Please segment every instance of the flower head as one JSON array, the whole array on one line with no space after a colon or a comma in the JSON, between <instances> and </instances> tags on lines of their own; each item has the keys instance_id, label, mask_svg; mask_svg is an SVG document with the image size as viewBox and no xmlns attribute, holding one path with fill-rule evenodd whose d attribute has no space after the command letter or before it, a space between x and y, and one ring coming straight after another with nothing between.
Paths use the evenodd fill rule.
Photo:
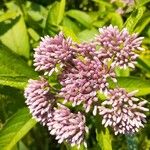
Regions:
<instances>
[{"instance_id":1,"label":"flower head","mask_svg":"<svg viewBox=\"0 0 150 150\"><path fill-rule=\"evenodd\" d=\"M47 125L51 135L55 135L57 140L58 140L58 143L63 143L61 142L65 141L69 143L73 146L76 145L80 146L80 145L83 141L86 144L84 141L86 131L87 132L88 132L88 128L85 125L85 118L79 111L77 114L71 113L69 109L66 107L62 105L58 104L59 106L60 107L53 112L53 117L52 119Z\"/></svg>"},{"instance_id":2,"label":"flower head","mask_svg":"<svg viewBox=\"0 0 150 150\"><path fill-rule=\"evenodd\" d=\"M61 85L63 86L59 95L65 98L65 101L63 102L71 101L73 105L74 106L78 105L82 103L86 111L88 113L93 103L98 101L98 99L96 95L98 90L105 92L107 92L107 89L109 85L107 81L107 78L110 77L114 78L115 77L115 73L105 65L100 62L99 59L95 58L95 60L93 60L86 58L86 59L82 61L80 60L73 60L74 64L74 66L71 66L64 69L64 71L61 76L60 81Z\"/></svg>"},{"instance_id":3,"label":"flower head","mask_svg":"<svg viewBox=\"0 0 150 150\"><path fill-rule=\"evenodd\" d=\"M52 113L54 103L55 101L54 97L50 92L50 87L48 83L45 79L41 77L40 80L33 80L31 79L27 82L29 82L25 90L25 94L24 92L25 97L27 100L25 101L28 106L30 110L30 112L35 119L40 122L44 125L47 123L47 118L51 116L51 111Z\"/></svg>"},{"instance_id":4,"label":"flower head","mask_svg":"<svg viewBox=\"0 0 150 150\"><path fill-rule=\"evenodd\" d=\"M45 36L40 43L40 46L35 49L34 60L34 66L37 68L34 70L39 71L44 71L45 73L46 74L51 75L53 71L57 70L56 65L59 64L63 65L73 57L73 53L71 48L72 42L73 41L69 38L65 39L63 33L61 32L53 38L48 36Z\"/></svg>"},{"instance_id":5,"label":"flower head","mask_svg":"<svg viewBox=\"0 0 150 150\"><path fill-rule=\"evenodd\" d=\"M134 0L121 0L124 4L129 5L130 5L134 4ZM116 1L117 0L111 0L112 3Z\"/></svg>"},{"instance_id":6,"label":"flower head","mask_svg":"<svg viewBox=\"0 0 150 150\"><path fill-rule=\"evenodd\" d=\"M135 53L135 50L142 50L141 45L143 38L144 37L137 37L137 34L132 34L130 35L126 28L120 31L118 27L110 25L111 26L101 28L99 29L100 35L98 35L96 39L97 43L100 47L100 52L98 56L104 62L105 62L111 58L113 62L112 65L113 66L119 66L122 68L129 67L134 68L136 61L135 61L138 56L139 55Z\"/></svg>"},{"instance_id":7,"label":"flower head","mask_svg":"<svg viewBox=\"0 0 150 150\"><path fill-rule=\"evenodd\" d=\"M146 111L148 111L148 109L142 106L148 102L144 100L144 101L139 102L139 99L134 97L135 92L128 93L124 90L126 89L117 88L119 89L110 90L108 94L108 99L101 104L103 105L99 107L99 114L102 115L103 118L102 123L103 125L104 123L105 127L110 126L114 129L115 134L121 133L122 134L131 134L138 131L140 127L144 127L142 122L146 122L145 117L146 119L146 115L143 113Z\"/></svg>"},{"instance_id":8,"label":"flower head","mask_svg":"<svg viewBox=\"0 0 150 150\"><path fill-rule=\"evenodd\" d=\"M122 1L124 4L129 6L134 5L135 1L133 0L122 0Z\"/></svg>"},{"instance_id":9,"label":"flower head","mask_svg":"<svg viewBox=\"0 0 150 150\"><path fill-rule=\"evenodd\" d=\"M84 56L85 57L94 57L95 55L95 58L97 54L96 53L96 46L94 42L92 41L90 42L84 42L80 44L75 43L73 48L75 52L79 54L80 55Z\"/></svg>"}]
</instances>

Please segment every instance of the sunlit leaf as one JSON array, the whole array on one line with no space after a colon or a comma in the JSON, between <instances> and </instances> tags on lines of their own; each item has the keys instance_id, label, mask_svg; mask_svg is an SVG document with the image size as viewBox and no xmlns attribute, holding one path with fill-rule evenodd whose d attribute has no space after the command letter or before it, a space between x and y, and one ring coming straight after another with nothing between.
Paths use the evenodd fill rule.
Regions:
<instances>
[{"instance_id":1,"label":"sunlit leaf","mask_svg":"<svg viewBox=\"0 0 150 150\"><path fill-rule=\"evenodd\" d=\"M29 28L28 30L29 34L32 38L34 41L39 41L40 37L38 33L34 30L32 29L34 28Z\"/></svg>"},{"instance_id":2,"label":"sunlit leaf","mask_svg":"<svg viewBox=\"0 0 150 150\"><path fill-rule=\"evenodd\" d=\"M15 18L17 16L17 12L13 11L12 12L8 12L1 15L0 16L0 22L5 21L9 19Z\"/></svg>"},{"instance_id":3,"label":"sunlit leaf","mask_svg":"<svg viewBox=\"0 0 150 150\"><path fill-rule=\"evenodd\" d=\"M65 10L65 6L66 0L61 0L59 6L59 10L58 8L57 14L58 16L56 20L58 21L56 21L57 25L61 23L63 19Z\"/></svg>"},{"instance_id":4,"label":"sunlit leaf","mask_svg":"<svg viewBox=\"0 0 150 150\"><path fill-rule=\"evenodd\" d=\"M1 34L0 39L4 45L5 45L11 49L13 51L18 54L23 56L27 58L29 58L30 47L29 42L26 26L23 18L22 15L17 14L19 15L14 19L9 20L9 22L1 22L0 25L1 31L0 36ZM2 33L5 29L6 31L6 32L2 34Z\"/></svg>"},{"instance_id":5,"label":"sunlit leaf","mask_svg":"<svg viewBox=\"0 0 150 150\"><path fill-rule=\"evenodd\" d=\"M120 14L116 13L112 13L108 14L111 20L111 24L115 26L115 25L119 27L121 29L123 26L123 20Z\"/></svg>"},{"instance_id":6,"label":"sunlit leaf","mask_svg":"<svg viewBox=\"0 0 150 150\"><path fill-rule=\"evenodd\" d=\"M69 17L64 17L63 22L63 27L67 27L69 29L73 30L76 34L79 33L80 29L76 22L72 21Z\"/></svg>"},{"instance_id":7,"label":"sunlit leaf","mask_svg":"<svg viewBox=\"0 0 150 150\"><path fill-rule=\"evenodd\" d=\"M130 69L128 68L124 69L116 68L116 70L115 71L117 76L125 76L123 77L127 76L126 77L130 75Z\"/></svg>"},{"instance_id":8,"label":"sunlit leaf","mask_svg":"<svg viewBox=\"0 0 150 150\"><path fill-rule=\"evenodd\" d=\"M0 74L6 76L17 76L17 75L21 76L25 76L29 77L36 76L37 74L32 68L27 65L27 64L23 59L12 52L6 47L4 45L0 44Z\"/></svg>"},{"instance_id":9,"label":"sunlit leaf","mask_svg":"<svg viewBox=\"0 0 150 150\"><path fill-rule=\"evenodd\" d=\"M52 4L49 10L48 16L46 22L46 28L45 28L47 33L51 35L53 35L57 32L59 31L59 27L58 27L61 22L62 22L64 14L65 8L65 0L61 0L61 2L56 2Z\"/></svg>"},{"instance_id":10,"label":"sunlit leaf","mask_svg":"<svg viewBox=\"0 0 150 150\"><path fill-rule=\"evenodd\" d=\"M100 119L99 117L96 117L96 139L100 148L102 149L100 150L112 150L111 137L108 129L103 127L101 124Z\"/></svg>"},{"instance_id":11,"label":"sunlit leaf","mask_svg":"<svg viewBox=\"0 0 150 150\"><path fill-rule=\"evenodd\" d=\"M145 4L150 2L150 0L135 0L135 1L137 5L137 7L139 7L143 5L145 5Z\"/></svg>"},{"instance_id":12,"label":"sunlit leaf","mask_svg":"<svg viewBox=\"0 0 150 150\"><path fill-rule=\"evenodd\" d=\"M24 6L26 17L26 18L28 25L31 25L29 26L35 28L33 29L44 28L46 23L46 18L48 14L48 12L47 8L46 8L43 6L39 4L32 1L33 2L29 1L26 1Z\"/></svg>"},{"instance_id":13,"label":"sunlit leaf","mask_svg":"<svg viewBox=\"0 0 150 150\"><path fill-rule=\"evenodd\" d=\"M125 23L125 27L131 32L133 32L133 31L135 27L142 17L145 11L145 7L139 7L139 8L133 11L131 15L130 15Z\"/></svg>"},{"instance_id":14,"label":"sunlit leaf","mask_svg":"<svg viewBox=\"0 0 150 150\"><path fill-rule=\"evenodd\" d=\"M78 34L78 39L79 37L80 41L88 41L92 40L95 36L97 33L98 35L98 30L94 28L90 29L91 30L88 29L84 30Z\"/></svg>"},{"instance_id":15,"label":"sunlit leaf","mask_svg":"<svg viewBox=\"0 0 150 150\"><path fill-rule=\"evenodd\" d=\"M142 52L140 56L140 59L146 63L148 67L149 66L150 68L150 50L146 50Z\"/></svg>"},{"instance_id":16,"label":"sunlit leaf","mask_svg":"<svg viewBox=\"0 0 150 150\"><path fill-rule=\"evenodd\" d=\"M150 12L149 11L145 13L144 14L142 18L141 18L136 27L134 31L134 32L139 33L140 33L144 30L147 25L148 27L148 25L150 22L150 17L149 16Z\"/></svg>"},{"instance_id":17,"label":"sunlit leaf","mask_svg":"<svg viewBox=\"0 0 150 150\"><path fill-rule=\"evenodd\" d=\"M0 131L0 149L3 150L10 150L21 138L27 134L29 130L35 126L36 122L37 121L33 120L29 114L28 110L29 109L25 108L23 109L22 109L12 116Z\"/></svg>"},{"instance_id":18,"label":"sunlit leaf","mask_svg":"<svg viewBox=\"0 0 150 150\"><path fill-rule=\"evenodd\" d=\"M27 77L19 76L1 76L0 74L0 85L13 87L16 88L20 89L24 89L25 85L26 86L28 79Z\"/></svg>"},{"instance_id":19,"label":"sunlit leaf","mask_svg":"<svg viewBox=\"0 0 150 150\"><path fill-rule=\"evenodd\" d=\"M74 30L72 30L69 28L65 26L61 28L63 29L62 30L67 37L71 37L74 42L79 42L80 40L79 39L73 31Z\"/></svg>"},{"instance_id":20,"label":"sunlit leaf","mask_svg":"<svg viewBox=\"0 0 150 150\"><path fill-rule=\"evenodd\" d=\"M99 134L97 130L96 132L96 136L98 143L102 150L112 150L111 142L111 138L109 132L109 131L107 128L103 131L102 129Z\"/></svg>"},{"instance_id":21,"label":"sunlit leaf","mask_svg":"<svg viewBox=\"0 0 150 150\"><path fill-rule=\"evenodd\" d=\"M141 68L141 69L147 73L150 73L150 66L146 63L143 61L143 59L138 58L137 63L138 61L137 67Z\"/></svg>"},{"instance_id":22,"label":"sunlit leaf","mask_svg":"<svg viewBox=\"0 0 150 150\"><path fill-rule=\"evenodd\" d=\"M74 19L80 23L84 26L88 28L92 27L91 26L92 20L90 16L86 13L82 11L76 10L70 10L66 12L66 15Z\"/></svg>"},{"instance_id":23,"label":"sunlit leaf","mask_svg":"<svg viewBox=\"0 0 150 150\"><path fill-rule=\"evenodd\" d=\"M110 86L114 88L117 84L117 86L127 89L130 93L130 91L138 90L138 93L135 95L140 96L150 94L150 80L146 80L136 77L117 77L117 82L115 86L115 84L112 84L111 82Z\"/></svg>"}]
</instances>

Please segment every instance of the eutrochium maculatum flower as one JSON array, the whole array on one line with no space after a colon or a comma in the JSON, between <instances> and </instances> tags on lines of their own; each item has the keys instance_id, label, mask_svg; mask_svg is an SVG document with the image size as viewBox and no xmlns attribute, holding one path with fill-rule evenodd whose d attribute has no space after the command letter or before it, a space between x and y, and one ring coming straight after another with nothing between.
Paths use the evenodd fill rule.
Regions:
<instances>
[{"instance_id":1,"label":"eutrochium maculatum flower","mask_svg":"<svg viewBox=\"0 0 150 150\"><path fill-rule=\"evenodd\" d=\"M53 38L48 36L48 35L43 38L41 38L42 40L40 43L39 47L35 48L34 61L35 71L44 71L44 74L47 75L51 75L53 72L58 70L57 67L57 65L63 66L64 65L70 60L73 58L73 53L74 53L72 49L71 48L72 42L71 38L69 38L65 39L63 33L61 32Z\"/></svg>"},{"instance_id":2,"label":"eutrochium maculatum flower","mask_svg":"<svg viewBox=\"0 0 150 150\"><path fill-rule=\"evenodd\" d=\"M96 37L97 45L101 46L100 47L100 51L98 56L104 63L110 60L112 60L112 66L119 66L120 68L124 68L129 67L134 68L136 63L136 59L138 56L139 55L135 53L136 50L139 51L144 49L141 46L141 42L142 44L143 37L137 37L137 34L131 34L131 36L125 27L121 32L117 26L113 27L111 24L110 26L101 28L99 30L100 34Z\"/></svg>"},{"instance_id":3,"label":"eutrochium maculatum flower","mask_svg":"<svg viewBox=\"0 0 150 150\"><path fill-rule=\"evenodd\" d=\"M71 144L72 146L77 145L80 147L80 143L83 142L86 147L86 141L84 141L85 133L88 132L88 128L85 125L85 116L83 115L79 112L75 114L76 113L71 113L70 109L62 105L58 104L58 108L54 110L53 115L53 116L52 120L48 123L47 122L48 127L48 131L49 129L51 135L55 135L56 136L56 140L58 140L58 143L63 143L61 142L65 141Z\"/></svg>"},{"instance_id":4,"label":"eutrochium maculatum flower","mask_svg":"<svg viewBox=\"0 0 150 150\"><path fill-rule=\"evenodd\" d=\"M116 3L114 2L118 3L118 2L123 5L120 5L122 7L119 7L116 11L117 13L122 14L128 13L128 12L132 10L131 8L135 5L136 1L134 0L110 0L111 3ZM118 5L118 6L119 6L119 5Z\"/></svg>"},{"instance_id":5,"label":"eutrochium maculatum flower","mask_svg":"<svg viewBox=\"0 0 150 150\"><path fill-rule=\"evenodd\" d=\"M71 38L65 38L64 34L61 32L54 37L45 36L40 43L40 45L35 49L34 62L35 70L43 72L43 75L37 80L30 79L25 91L26 103L33 117L39 122L47 127L50 134L55 136L58 143L67 142L71 144L80 146L81 142L86 145L85 139L88 129L86 125L86 119L84 113L88 113L92 111L93 115L98 115L102 116L102 123L105 127L110 126L113 128L115 134L132 134L138 131L140 127L144 127L143 123L146 123L146 116L144 113L149 110L143 106L148 102L145 100L141 100L135 97L135 91L131 92L128 92L124 89L118 87L116 78L115 69L117 67L124 68L129 67L133 69L136 63L136 59L139 55L139 51L144 50L141 46L143 37L138 37L137 34L130 34L125 28L121 30L116 26L109 25L111 26L99 28L99 34L90 42L77 43L72 41ZM57 89L48 82L49 76L52 76L56 76L61 87ZM84 107L78 107L78 112L73 112L66 106L66 103L70 104L71 103L73 107L80 105ZM103 101L99 98L98 93L103 93L107 99ZM109 85L111 79L115 86L112 90Z\"/></svg>"},{"instance_id":6,"label":"eutrochium maculatum flower","mask_svg":"<svg viewBox=\"0 0 150 150\"><path fill-rule=\"evenodd\" d=\"M126 89L118 88L117 89L111 90L109 91L108 95L108 99L103 102L101 107L100 105L99 108L99 114L102 115L103 118L102 123L103 125L104 123L105 127L110 126L112 126L114 130L115 134L121 133L123 134L127 134L137 132L139 129L139 127L144 127L143 122L146 122L145 117L146 119L146 114L145 116L144 112L147 111L149 110L143 106L148 102L146 100L142 101L139 101L139 99L135 97L134 96L135 92L137 92L138 91L128 93L124 90Z\"/></svg>"},{"instance_id":7,"label":"eutrochium maculatum flower","mask_svg":"<svg viewBox=\"0 0 150 150\"><path fill-rule=\"evenodd\" d=\"M34 80L30 79L28 82L28 86L26 87L24 95L25 95L26 101L25 101L29 108L30 112L35 119L40 122L45 126L48 120L51 116L51 113L53 109L54 103L55 105L55 100L54 95L50 93L50 87L48 81L42 77L41 76L39 80Z\"/></svg>"},{"instance_id":8,"label":"eutrochium maculatum flower","mask_svg":"<svg viewBox=\"0 0 150 150\"><path fill-rule=\"evenodd\" d=\"M92 107L93 103L98 101L98 99L96 95L97 91L102 91L106 93L108 89L109 83L107 82L107 78L110 77L115 78L115 74L114 71L104 64L103 64L98 60L100 59L92 59L94 60L87 58L82 61L80 60L72 60L74 65L73 66L69 66L63 70L60 80L61 85L63 86L59 94L63 97L64 97L64 102L66 102L71 101L73 106L79 105L82 103L84 108L86 112L89 112L91 107ZM94 110L96 109L97 105L94 106Z\"/></svg>"}]
</instances>

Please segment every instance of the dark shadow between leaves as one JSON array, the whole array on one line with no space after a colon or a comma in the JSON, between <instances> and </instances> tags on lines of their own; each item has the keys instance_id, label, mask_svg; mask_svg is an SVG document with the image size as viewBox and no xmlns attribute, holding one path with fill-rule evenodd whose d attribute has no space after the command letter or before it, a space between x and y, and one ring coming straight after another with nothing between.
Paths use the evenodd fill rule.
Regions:
<instances>
[{"instance_id":1,"label":"dark shadow between leaves","mask_svg":"<svg viewBox=\"0 0 150 150\"><path fill-rule=\"evenodd\" d=\"M0 22L0 37L2 35L14 26L19 20L21 16L20 15L18 16L14 19L10 19L3 22Z\"/></svg>"}]
</instances>

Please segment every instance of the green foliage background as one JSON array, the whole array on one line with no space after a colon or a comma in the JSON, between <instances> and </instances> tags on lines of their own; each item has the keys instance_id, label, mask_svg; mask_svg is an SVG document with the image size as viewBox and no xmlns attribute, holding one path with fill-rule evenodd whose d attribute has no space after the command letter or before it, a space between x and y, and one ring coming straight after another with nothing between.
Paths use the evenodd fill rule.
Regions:
<instances>
[{"instance_id":1,"label":"green foliage background","mask_svg":"<svg viewBox=\"0 0 150 150\"><path fill-rule=\"evenodd\" d=\"M38 124L35 120L32 119L26 106L25 107L23 92L29 78L37 79L38 75L34 70L34 67L32 66L33 50L38 44L41 36L48 35L53 36L61 30L65 33L65 36L70 36L75 42L87 41L94 37L98 32L98 28L110 24L119 26L120 30L125 26L131 33L138 32L140 36L144 36L143 47L146 49L140 55L138 62L134 71L128 69L122 70L117 69L116 71L118 78L118 84L130 91L138 89L137 96L141 96L149 101L147 105L150 109L150 26L150 0L135 0L135 5L127 8L118 0L114 3L112 3L108 0L62 0L58 1L54 0L1 0L0 3L0 150L67 150L75 150L76 146L72 148L66 143L59 145L52 136L49 136L47 129ZM87 116L87 123L90 129L90 133L87 137L88 147L89 150L150 150L150 114L148 111L147 116L147 123L144 129L142 129L135 135L124 135L114 136L113 132L109 129L105 129L101 126L100 119L96 117ZM118 14L116 11L119 6L126 9L126 13L122 15ZM51 84L57 84L57 83L52 76ZM84 149L82 146L80 149Z\"/></svg>"}]
</instances>

